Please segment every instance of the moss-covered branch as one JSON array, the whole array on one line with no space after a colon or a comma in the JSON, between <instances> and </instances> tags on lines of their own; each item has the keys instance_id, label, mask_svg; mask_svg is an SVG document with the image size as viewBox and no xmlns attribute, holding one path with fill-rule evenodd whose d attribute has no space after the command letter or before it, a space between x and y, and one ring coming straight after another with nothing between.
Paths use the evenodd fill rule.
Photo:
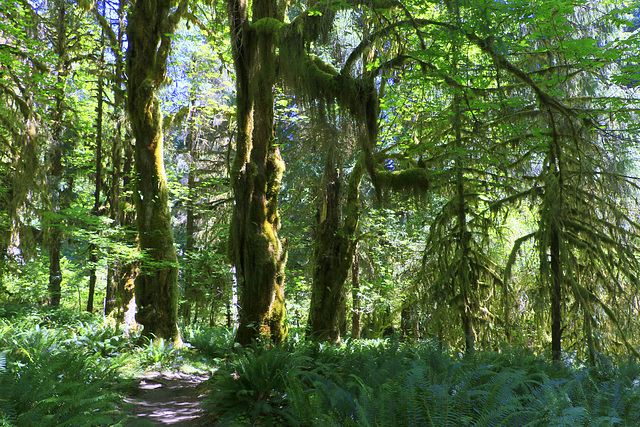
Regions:
<instances>
[{"instance_id":1,"label":"moss-covered branch","mask_svg":"<svg viewBox=\"0 0 640 427\"><path fill-rule=\"evenodd\" d=\"M429 190L429 179L427 170L422 168L412 168L407 170L397 171L381 171L377 172L379 184L384 188L389 188L397 191L416 190L422 192Z\"/></svg>"}]
</instances>

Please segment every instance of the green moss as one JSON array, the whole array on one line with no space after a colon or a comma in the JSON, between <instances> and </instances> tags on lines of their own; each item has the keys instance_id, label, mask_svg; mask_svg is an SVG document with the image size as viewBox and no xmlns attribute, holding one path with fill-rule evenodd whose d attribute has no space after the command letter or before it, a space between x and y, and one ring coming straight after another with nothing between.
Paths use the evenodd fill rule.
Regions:
<instances>
[{"instance_id":1,"label":"green moss","mask_svg":"<svg viewBox=\"0 0 640 427\"><path fill-rule=\"evenodd\" d=\"M274 18L269 17L265 17L253 23L252 27L258 35L272 35L276 34L283 24L282 22Z\"/></svg>"},{"instance_id":2,"label":"green moss","mask_svg":"<svg viewBox=\"0 0 640 427\"><path fill-rule=\"evenodd\" d=\"M389 188L396 191L411 190L416 190L425 191L429 189L429 181L427 171L421 168L413 168L408 170L398 171L379 171L377 174L380 185L384 188Z\"/></svg>"},{"instance_id":3,"label":"green moss","mask_svg":"<svg viewBox=\"0 0 640 427\"><path fill-rule=\"evenodd\" d=\"M268 319L270 334L270 338L272 342L277 344L283 342L286 338L288 334L288 326L285 320L286 314L284 299L280 296L280 292L277 292L275 300L273 304L271 314L269 320Z\"/></svg>"}]
</instances>

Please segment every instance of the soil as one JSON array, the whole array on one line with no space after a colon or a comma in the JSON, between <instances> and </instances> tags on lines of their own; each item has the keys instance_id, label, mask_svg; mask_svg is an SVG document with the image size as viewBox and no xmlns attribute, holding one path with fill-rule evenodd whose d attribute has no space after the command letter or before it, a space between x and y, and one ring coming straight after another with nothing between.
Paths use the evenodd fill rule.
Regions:
<instances>
[{"instance_id":1,"label":"soil","mask_svg":"<svg viewBox=\"0 0 640 427\"><path fill-rule=\"evenodd\" d=\"M138 387L131 396L124 400L133 406L132 417L125 425L130 426L164 426L169 425L175 427L187 426L196 427L211 425L211 421L207 422L206 412L199 406L206 395L204 381L208 379L206 376L176 372L149 372L134 378L140 382Z\"/></svg>"}]
</instances>

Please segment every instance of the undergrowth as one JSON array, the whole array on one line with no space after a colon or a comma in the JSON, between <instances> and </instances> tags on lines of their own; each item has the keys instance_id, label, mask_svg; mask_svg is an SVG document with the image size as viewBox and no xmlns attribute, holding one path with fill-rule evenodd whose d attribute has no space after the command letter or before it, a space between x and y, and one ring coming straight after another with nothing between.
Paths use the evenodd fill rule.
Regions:
<instances>
[{"instance_id":1,"label":"undergrowth","mask_svg":"<svg viewBox=\"0 0 640 427\"><path fill-rule=\"evenodd\" d=\"M152 340L142 337L136 329L127 330L110 318L60 309L56 310L11 304L0 304L0 426L111 426L126 425L131 407L123 401L127 394L136 388L135 376L146 371L181 371L187 373L211 372L217 360L227 354L232 340L232 332L220 329L190 328L183 332L187 345L181 349L173 348L172 344L160 339Z\"/></svg>"},{"instance_id":2,"label":"undergrowth","mask_svg":"<svg viewBox=\"0 0 640 427\"><path fill-rule=\"evenodd\" d=\"M51 425L62 426L96 426L115 425L125 418L120 408L123 389L126 385L119 376L115 364L105 362L106 356L113 356L122 351L126 341L117 333L114 325L89 316L75 317L63 312L26 310L19 314L5 311L0 319L0 362L0 425L11 426Z\"/></svg>"},{"instance_id":3,"label":"undergrowth","mask_svg":"<svg viewBox=\"0 0 640 427\"><path fill-rule=\"evenodd\" d=\"M113 319L84 313L77 314L65 309L37 309L24 306L0 305L0 426L101 426L122 425L128 417L128 408L124 401L125 394L135 386L131 376L145 369L164 368L173 363L183 363L175 351L162 343L150 343L131 331L126 332Z\"/></svg>"},{"instance_id":4,"label":"undergrowth","mask_svg":"<svg viewBox=\"0 0 640 427\"><path fill-rule=\"evenodd\" d=\"M391 340L353 341L339 347L310 343L290 344L269 349L256 344L241 350L227 360L211 379L208 403L215 421L220 425L366 426L640 426L640 364L601 356L595 367L575 366L552 364L528 351L513 349L497 353L477 353L470 357L453 357L429 342L410 345Z\"/></svg>"},{"instance_id":5,"label":"undergrowth","mask_svg":"<svg viewBox=\"0 0 640 427\"><path fill-rule=\"evenodd\" d=\"M0 307L0 426L54 425L59 426L97 426L124 425L129 417L123 398L134 384L129 378L144 370L207 370L213 374L206 387L210 391L205 403L211 425L339 426L640 426L640 364L634 361L600 355L592 368L574 361L554 364L526 350L506 349L500 352L478 352L466 357L449 354L430 341L413 344L401 343L392 339L347 341L342 347L292 340L280 346L270 347L258 343L242 348L233 345L233 331L225 328L208 328L196 325L182 330L185 349L176 349L162 340L149 341L133 333L127 334L112 320L90 315L77 315L63 310L45 311Z\"/></svg>"}]
</instances>

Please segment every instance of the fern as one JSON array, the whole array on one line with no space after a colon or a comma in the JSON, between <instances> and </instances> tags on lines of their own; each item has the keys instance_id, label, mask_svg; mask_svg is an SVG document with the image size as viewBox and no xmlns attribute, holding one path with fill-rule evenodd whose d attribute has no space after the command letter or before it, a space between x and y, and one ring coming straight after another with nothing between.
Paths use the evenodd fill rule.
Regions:
<instances>
[{"instance_id":1,"label":"fern","mask_svg":"<svg viewBox=\"0 0 640 427\"><path fill-rule=\"evenodd\" d=\"M300 368L304 363L304 359L299 356L293 355L281 347L266 349L254 343L254 346L243 349L240 354L219 369L210 382L213 391L207 400L208 407L218 413L223 423L232 423L238 419L247 418L252 422L259 420L263 422L273 422L285 420L293 421L287 406L286 396L287 392L288 378L294 378L300 373Z\"/></svg>"},{"instance_id":2,"label":"fern","mask_svg":"<svg viewBox=\"0 0 640 427\"><path fill-rule=\"evenodd\" d=\"M525 350L503 349L502 353L479 353L460 359L441 352L430 341L410 347L391 340L347 342L342 348L314 343L293 344L268 350L258 346L251 347L234 356L217 371L212 382L211 406L217 413L222 424L258 423L264 425L338 426L489 426L640 425L640 365L630 362L625 363L602 357L595 369L553 365Z\"/></svg>"},{"instance_id":3,"label":"fern","mask_svg":"<svg viewBox=\"0 0 640 427\"><path fill-rule=\"evenodd\" d=\"M184 340L189 343L199 351L203 356L214 358L221 358L225 356L232 347L233 339L233 332L231 329L219 327L217 328L211 328L199 326L192 326L185 331L184 336Z\"/></svg>"},{"instance_id":4,"label":"fern","mask_svg":"<svg viewBox=\"0 0 640 427\"><path fill-rule=\"evenodd\" d=\"M74 426L111 425L123 419L118 407L122 399L118 386L120 381L114 369L89 345L91 338L77 334L77 330L70 326L54 329L33 323L34 319L17 319L13 325L3 321L0 345L0 422L9 425L62 425ZM5 333L9 328L11 333Z\"/></svg>"}]
</instances>

